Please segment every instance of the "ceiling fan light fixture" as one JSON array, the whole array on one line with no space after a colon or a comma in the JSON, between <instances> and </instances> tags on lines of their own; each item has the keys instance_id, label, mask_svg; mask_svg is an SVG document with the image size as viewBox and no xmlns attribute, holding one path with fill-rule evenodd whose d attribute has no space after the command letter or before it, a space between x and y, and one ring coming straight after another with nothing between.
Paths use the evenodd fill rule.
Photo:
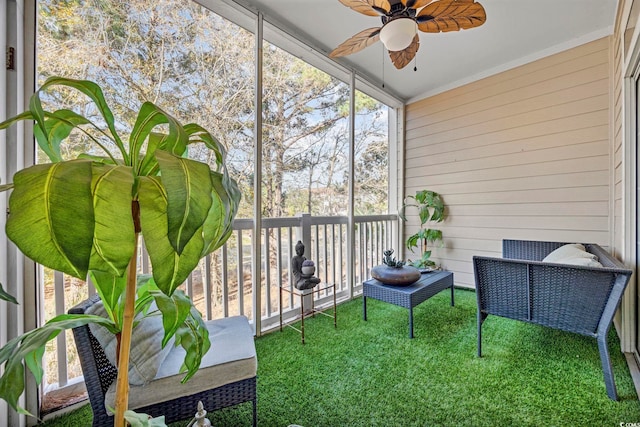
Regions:
<instances>
[{"instance_id":1,"label":"ceiling fan light fixture","mask_svg":"<svg viewBox=\"0 0 640 427\"><path fill-rule=\"evenodd\" d=\"M380 31L380 39L388 51L401 51L409 46L417 32L417 25L415 19L402 17L402 18L393 19L384 25Z\"/></svg>"}]
</instances>

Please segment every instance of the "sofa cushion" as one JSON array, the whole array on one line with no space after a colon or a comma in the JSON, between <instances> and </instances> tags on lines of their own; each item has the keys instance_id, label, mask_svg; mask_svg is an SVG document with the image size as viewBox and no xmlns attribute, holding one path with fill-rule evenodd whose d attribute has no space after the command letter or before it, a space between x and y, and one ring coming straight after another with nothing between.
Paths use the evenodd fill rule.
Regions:
<instances>
[{"instance_id":1,"label":"sofa cushion","mask_svg":"<svg viewBox=\"0 0 640 427\"><path fill-rule=\"evenodd\" d=\"M238 381L255 377L257 370L257 362L253 331L245 315L206 321L211 343L210 349L203 357L199 371L185 384L180 383L185 374L179 372L184 360L185 350L180 346L173 348L162 364L154 381L142 386L130 386L129 409L135 409L167 401L182 396L194 394L215 388ZM107 391L105 398L105 407L110 415L115 403L115 392L116 386L115 381Z\"/></svg>"},{"instance_id":2,"label":"sofa cushion","mask_svg":"<svg viewBox=\"0 0 640 427\"><path fill-rule=\"evenodd\" d=\"M174 346L174 338L170 339L166 346L162 349L162 340L164 336L162 317L158 311L158 315L152 315L144 317L138 316L132 332L132 338L130 351L129 376L129 383L133 385L143 385L153 380L156 376L161 365ZM89 324L90 331L101 345L109 362L116 366L117 341L115 336L104 327L96 324ZM98 301L86 310L86 314L108 317L102 301ZM157 311L157 306L153 302L150 307L149 312Z\"/></svg>"}]
</instances>

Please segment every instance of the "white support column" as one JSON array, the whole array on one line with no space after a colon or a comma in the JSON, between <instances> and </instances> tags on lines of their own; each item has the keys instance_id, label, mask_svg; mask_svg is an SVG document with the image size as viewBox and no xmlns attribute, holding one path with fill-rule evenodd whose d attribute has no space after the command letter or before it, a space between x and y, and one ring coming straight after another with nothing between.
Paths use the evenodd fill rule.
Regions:
<instances>
[{"instance_id":1,"label":"white support column","mask_svg":"<svg viewBox=\"0 0 640 427\"><path fill-rule=\"evenodd\" d=\"M626 266L633 269L634 273L626 290L621 303L620 310L614 319L614 323L620 337L621 351L638 354L637 334L638 276L637 268L638 246L637 226L638 160L638 123L637 125L639 95L638 84L640 77L640 44L639 39L640 31L637 27L632 37L630 54L625 60L625 67L621 74L616 76L614 72L615 44L612 37L610 44L611 48L610 59L610 81L613 82L617 79L623 79L622 95L623 99L622 122L622 155L621 162L622 166L621 212L619 212L620 223L617 228L621 230L621 242L616 242L615 235L617 217L615 210L615 152L614 142L610 144L610 236L610 244L614 254L622 259ZM614 141L615 130L611 125L610 130L610 139ZM611 106L615 99L610 98ZM616 247L619 243L622 247Z\"/></svg>"},{"instance_id":2,"label":"white support column","mask_svg":"<svg viewBox=\"0 0 640 427\"><path fill-rule=\"evenodd\" d=\"M0 193L0 282L5 290L8 289L7 282L7 238L4 231L6 222L7 197L6 193ZM5 66L0 66L0 121L7 119L7 71ZM4 184L7 183L7 169L6 136L6 132L0 130L0 183ZM8 340L8 311L7 303L0 299L0 346L4 346ZM4 1L0 3L0 25L6 29L8 29L7 3ZM8 425L8 406L3 399L0 403L0 425ZM7 31L0 31L0 47L4 48L7 44ZM4 371L0 367L0 374Z\"/></svg>"},{"instance_id":3,"label":"white support column","mask_svg":"<svg viewBox=\"0 0 640 427\"><path fill-rule=\"evenodd\" d=\"M389 169L388 198L389 208L388 213L397 213L404 200L404 173L405 159L404 155L405 149L404 128L405 114L404 106L390 108L393 112L389 116ZM403 224L399 218L396 222L396 227L392 242L393 247L397 249L398 257L404 259L403 228Z\"/></svg>"},{"instance_id":4,"label":"white support column","mask_svg":"<svg viewBox=\"0 0 640 427\"><path fill-rule=\"evenodd\" d=\"M349 299L353 299L353 291L355 284L355 222L354 218L355 206L354 196L355 196L355 108L356 75L352 69L350 84L349 130L348 180L347 239L347 271L349 295Z\"/></svg>"},{"instance_id":5,"label":"white support column","mask_svg":"<svg viewBox=\"0 0 640 427\"><path fill-rule=\"evenodd\" d=\"M255 142L254 153L254 220L252 246L254 262L252 264L253 292L253 317L256 337L261 335L262 282L261 280L262 270L262 249L261 245L262 219L262 196L261 192L262 186L262 101L263 95L262 91L263 51L263 16L260 12L257 16L256 24L255 69L256 86L255 93L255 115L254 138Z\"/></svg>"},{"instance_id":6,"label":"white support column","mask_svg":"<svg viewBox=\"0 0 640 427\"><path fill-rule=\"evenodd\" d=\"M25 98L33 92L34 83L35 45L35 16L36 4L35 0L10 0L0 2L0 21L3 25L4 30L0 32L0 44L3 54L9 46L13 50L13 68L8 70L4 65L0 68L0 121L25 110ZM0 303L0 344L35 327L38 314L36 300L35 276L33 272L33 264L26 262L25 258L13 244L9 242L4 231L6 223L7 201L8 195L4 192L0 197L0 279L8 292L17 298L20 305ZM33 154L31 127L20 123L15 125L0 134L0 176L3 182L10 182L15 172L31 164L32 160L25 161L25 153ZM38 388L29 373L26 377L25 392L18 403L32 413L39 414ZM0 424L20 427L35 424L37 420L9 410L2 401L0 405Z\"/></svg>"},{"instance_id":7,"label":"white support column","mask_svg":"<svg viewBox=\"0 0 640 427\"><path fill-rule=\"evenodd\" d=\"M27 107L29 98L35 90L36 84L36 40L37 0L17 0L19 24L17 47L20 52L18 59L23 65L23 70L17 74L17 86L20 91L16 104L18 113L24 111ZM23 285L24 292L25 308L21 318L24 322L22 332L34 329L44 323L44 290L41 273L43 268L24 256L16 248L17 262L21 276L20 281ZM16 169L32 166L36 160L33 128L31 124L22 122L19 127L21 139L16 145L18 150L16 154ZM40 400L42 387L38 387L31 375L26 381L26 408L34 414L40 414ZM36 419L30 416L27 420L27 425L35 425Z\"/></svg>"}]
</instances>

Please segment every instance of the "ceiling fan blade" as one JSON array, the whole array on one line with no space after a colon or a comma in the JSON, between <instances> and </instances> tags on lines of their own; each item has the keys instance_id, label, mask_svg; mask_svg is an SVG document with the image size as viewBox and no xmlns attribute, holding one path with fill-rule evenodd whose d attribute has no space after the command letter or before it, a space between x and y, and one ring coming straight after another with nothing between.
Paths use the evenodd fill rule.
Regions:
<instances>
[{"instance_id":1,"label":"ceiling fan blade","mask_svg":"<svg viewBox=\"0 0 640 427\"><path fill-rule=\"evenodd\" d=\"M391 6L388 0L339 0L342 4L358 12L368 16L378 16L385 15L390 12Z\"/></svg>"},{"instance_id":2,"label":"ceiling fan blade","mask_svg":"<svg viewBox=\"0 0 640 427\"><path fill-rule=\"evenodd\" d=\"M471 0L439 0L431 3L418 12L416 19L420 31L432 33L455 31L477 27L483 24L486 20L486 14L482 5Z\"/></svg>"},{"instance_id":3,"label":"ceiling fan blade","mask_svg":"<svg viewBox=\"0 0 640 427\"><path fill-rule=\"evenodd\" d=\"M413 39L411 43L408 47L403 50L399 51L388 51L392 62L397 69L401 69L411 62L411 61L415 56L419 48L419 37L417 33Z\"/></svg>"},{"instance_id":4,"label":"ceiling fan blade","mask_svg":"<svg viewBox=\"0 0 640 427\"><path fill-rule=\"evenodd\" d=\"M366 29L360 32L345 41L332 51L329 55L329 57L337 57L349 55L357 52L371 45L379 40L380 27Z\"/></svg>"},{"instance_id":5,"label":"ceiling fan blade","mask_svg":"<svg viewBox=\"0 0 640 427\"><path fill-rule=\"evenodd\" d=\"M413 9L418 9L428 4L434 0L401 0L402 3L405 7Z\"/></svg>"}]
</instances>

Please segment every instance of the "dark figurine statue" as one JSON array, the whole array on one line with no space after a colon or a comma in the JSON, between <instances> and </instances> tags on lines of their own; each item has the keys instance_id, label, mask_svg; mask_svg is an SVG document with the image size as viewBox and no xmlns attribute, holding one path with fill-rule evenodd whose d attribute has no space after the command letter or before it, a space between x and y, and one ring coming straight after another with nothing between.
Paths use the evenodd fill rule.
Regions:
<instances>
[{"instance_id":1,"label":"dark figurine statue","mask_svg":"<svg viewBox=\"0 0 640 427\"><path fill-rule=\"evenodd\" d=\"M313 263L309 261L303 256L305 248L303 242L298 241L295 247L296 255L292 258L291 265L292 271L294 278L294 285L297 289L302 290L310 289L316 286L320 281L320 279L314 276L315 267L310 269L307 267L313 266ZM308 271L312 271L310 275ZM303 266L304 268L305 272L303 272Z\"/></svg>"}]
</instances>

